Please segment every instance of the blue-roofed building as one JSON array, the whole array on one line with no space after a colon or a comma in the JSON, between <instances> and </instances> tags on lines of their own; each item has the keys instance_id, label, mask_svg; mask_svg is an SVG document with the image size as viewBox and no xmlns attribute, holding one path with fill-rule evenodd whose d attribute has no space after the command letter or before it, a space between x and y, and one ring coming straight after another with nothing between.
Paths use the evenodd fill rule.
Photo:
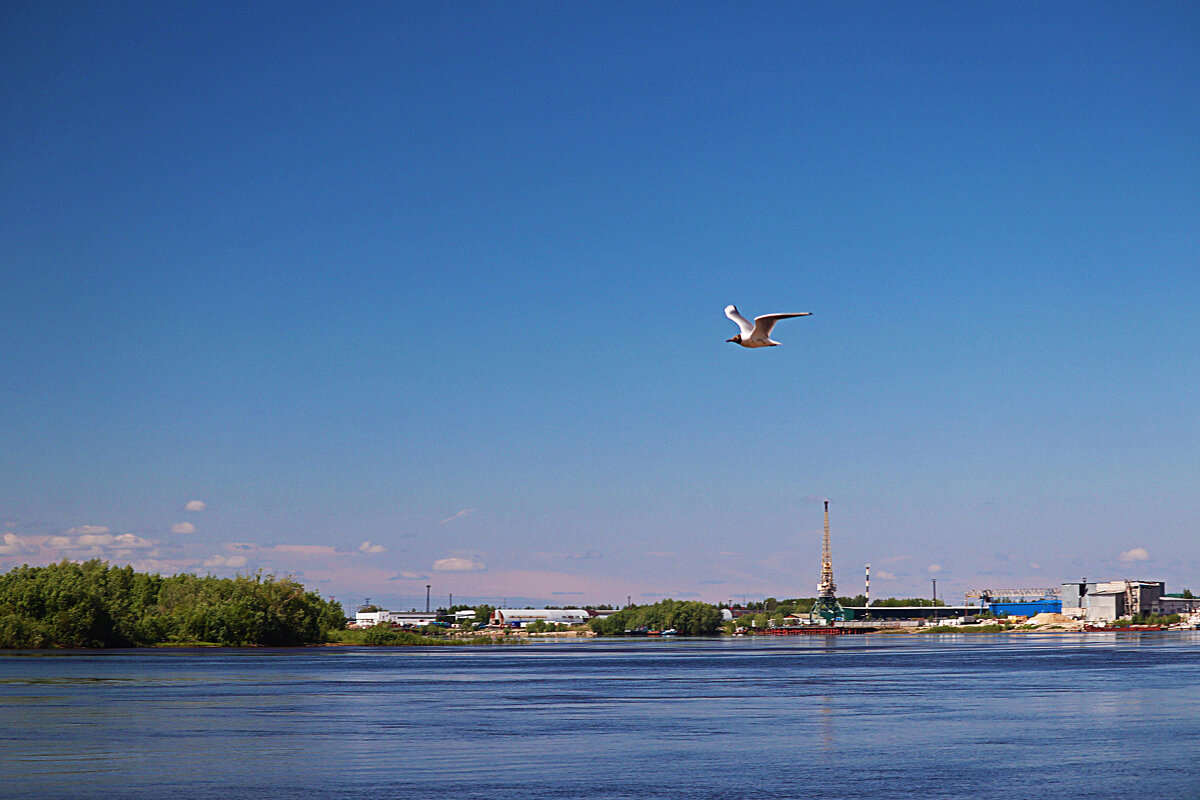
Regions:
<instances>
[{"instance_id":1,"label":"blue-roofed building","mask_svg":"<svg viewBox=\"0 0 1200 800\"><path fill-rule=\"evenodd\" d=\"M1030 601L1011 601L991 602L987 604L987 610L998 616L1033 616L1040 613L1062 613L1062 598L1045 598L1040 600Z\"/></svg>"}]
</instances>

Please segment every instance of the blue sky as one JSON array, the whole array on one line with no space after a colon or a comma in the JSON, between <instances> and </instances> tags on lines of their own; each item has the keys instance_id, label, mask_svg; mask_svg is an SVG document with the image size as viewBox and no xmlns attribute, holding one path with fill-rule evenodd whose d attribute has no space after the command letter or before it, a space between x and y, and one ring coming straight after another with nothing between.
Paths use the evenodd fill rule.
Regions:
<instances>
[{"instance_id":1,"label":"blue sky","mask_svg":"<svg viewBox=\"0 0 1200 800\"><path fill-rule=\"evenodd\" d=\"M819 573L821 499L831 499L835 575L844 593L858 593L868 561L876 595L960 595L965 589L1137 576L1200 589L1200 335L1200 9L1189 3L678 4L119 4L108 6L7 3L0 16L0 506L0 567L96 556L160 571L289 573L351 605L366 596L396 607L446 600L571 603L812 595ZM728 302L746 312L813 311L776 327L780 347L750 351L729 344Z\"/></svg>"}]
</instances>

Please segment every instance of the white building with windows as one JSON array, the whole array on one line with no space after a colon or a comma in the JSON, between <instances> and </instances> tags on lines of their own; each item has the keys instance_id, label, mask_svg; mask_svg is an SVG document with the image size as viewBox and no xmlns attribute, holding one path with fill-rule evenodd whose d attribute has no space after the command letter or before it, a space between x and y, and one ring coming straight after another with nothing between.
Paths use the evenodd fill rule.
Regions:
<instances>
[{"instance_id":1,"label":"white building with windows","mask_svg":"<svg viewBox=\"0 0 1200 800\"><path fill-rule=\"evenodd\" d=\"M589 621L594 614L585 609L575 608L571 609L494 609L490 619L490 624L507 627L525 627L531 623L540 620L550 623L574 625L583 624Z\"/></svg>"},{"instance_id":2,"label":"white building with windows","mask_svg":"<svg viewBox=\"0 0 1200 800\"><path fill-rule=\"evenodd\" d=\"M420 627L435 623L437 618L436 612L396 612L384 610L376 611L357 611L354 622L347 627L358 628L369 628L382 622L408 627Z\"/></svg>"}]
</instances>

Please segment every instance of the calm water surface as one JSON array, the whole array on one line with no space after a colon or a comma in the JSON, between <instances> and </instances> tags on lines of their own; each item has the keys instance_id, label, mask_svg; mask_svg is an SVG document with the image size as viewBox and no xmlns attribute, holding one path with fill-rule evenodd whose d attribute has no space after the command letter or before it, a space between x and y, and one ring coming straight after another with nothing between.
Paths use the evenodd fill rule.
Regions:
<instances>
[{"instance_id":1,"label":"calm water surface","mask_svg":"<svg viewBox=\"0 0 1200 800\"><path fill-rule=\"evenodd\" d=\"M1030 636L918 636L696 640L594 640L473 648L0 652L0 796L11 798L488 798L712 798L1086 798L1200 798L1200 633Z\"/></svg>"}]
</instances>

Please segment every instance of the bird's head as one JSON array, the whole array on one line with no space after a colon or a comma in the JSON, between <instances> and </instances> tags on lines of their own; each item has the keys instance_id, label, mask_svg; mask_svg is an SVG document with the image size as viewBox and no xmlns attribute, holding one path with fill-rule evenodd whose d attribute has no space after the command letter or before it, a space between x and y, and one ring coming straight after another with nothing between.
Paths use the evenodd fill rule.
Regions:
<instances>
[{"instance_id":1,"label":"bird's head","mask_svg":"<svg viewBox=\"0 0 1200 800\"><path fill-rule=\"evenodd\" d=\"M740 333L731 338L726 340L726 342L736 343L741 344L742 340L741 334Z\"/></svg>"}]
</instances>

